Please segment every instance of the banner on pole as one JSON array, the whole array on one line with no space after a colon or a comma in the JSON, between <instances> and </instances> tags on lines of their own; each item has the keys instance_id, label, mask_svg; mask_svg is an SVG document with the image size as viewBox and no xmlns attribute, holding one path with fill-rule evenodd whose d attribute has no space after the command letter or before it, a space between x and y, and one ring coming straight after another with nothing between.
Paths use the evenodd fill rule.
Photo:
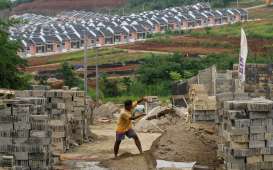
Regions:
<instances>
[{"instance_id":1,"label":"banner on pole","mask_svg":"<svg viewBox=\"0 0 273 170\"><path fill-rule=\"evenodd\" d=\"M246 81L245 80L246 75L245 74L245 70L246 64L248 53L248 47L247 38L243 28L241 28L241 47L240 51L239 66L239 80L242 82Z\"/></svg>"}]
</instances>

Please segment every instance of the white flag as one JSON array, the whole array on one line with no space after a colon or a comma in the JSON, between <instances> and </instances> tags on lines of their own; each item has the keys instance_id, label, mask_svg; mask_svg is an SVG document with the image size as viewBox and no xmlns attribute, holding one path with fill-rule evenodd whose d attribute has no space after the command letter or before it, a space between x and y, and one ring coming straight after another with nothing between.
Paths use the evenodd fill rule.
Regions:
<instances>
[{"instance_id":1,"label":"white flag","mask_svg":"<svg viewBox=\"0 0 273 170\"><path fill-rule=\"evenodd\" d=\"M248 53L248 47L247 38L243 28L241 28L241 47L240 51L239 66L239 80L242 82L246 81L245 80L245 70L246 64Z\"/></svg>"}]
</instances>

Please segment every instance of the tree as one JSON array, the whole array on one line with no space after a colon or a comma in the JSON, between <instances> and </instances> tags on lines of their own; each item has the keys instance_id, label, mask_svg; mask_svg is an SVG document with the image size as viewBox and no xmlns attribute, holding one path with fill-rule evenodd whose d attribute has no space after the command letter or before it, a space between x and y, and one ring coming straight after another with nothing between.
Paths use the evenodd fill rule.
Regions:
<instances>
[{"instance_id":1,"label":"tree","mask_svg":"<svg viewBox=\"0 0 273 170\"><path fill-rule=\"evenodd\" d=\"M67 62L64 62L62 65L61 69L59 71L61 74L61 76L64 80L64 84L67 86L72 87L79 86L80 82L78 77L77 77L73 71L73 67Z\"/></svg>"},{"instance_id":2,"label":"tree","mask_svg":"<svg viewBox=\"0 0 273 170\"><path fill-rule=\"evenodd\" d=\"M21 44L17 41L11 40L9 38L8 28L14 24L13 20L8 20L0 19L0 88L22 89L27 88L28 85L31 78L30 76L23 73L22 71L23 69L26 65L26 61L19 57L17 53L20 48L21 48ZM0 9L4 9L9 7L10 4L9 1L3 0L1 1L0 2Z\"/></svg>"},{"instance_id":3,"label":"tree","mask_svg":"<svg viewBox=\"0 0 273 170\"><path fill-rule=\"evenodd\" d=\"M181 67L180 63L176 62L181 59L177 58L177 54L176 54L169 57L154 55L146 59L145 60L143 65L139 68L138 72L140 81L144 83L149 85L157 83L159 83L163 80L171 80L170 75L169 73L172 71L176 71L180 73Z\"/></svg>"},{"instance_id":4,"label":"tree","mask_svg":"<svg viewBox=\"0 0 273 170\"><path fill-rule=\"evenodd\" d=\"M0 0L0 10L10 8L11 6L11 1L5 0Z\"/></svg>"}]
</instances>

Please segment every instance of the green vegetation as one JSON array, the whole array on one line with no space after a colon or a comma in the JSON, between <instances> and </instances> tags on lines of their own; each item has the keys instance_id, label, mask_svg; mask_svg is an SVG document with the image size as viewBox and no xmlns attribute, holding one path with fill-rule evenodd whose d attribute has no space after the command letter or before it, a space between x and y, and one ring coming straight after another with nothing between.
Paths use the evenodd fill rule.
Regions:
<instances>
[{"instance_id":1,"label":"green vegetation","mask_svg":"<svg viewBox=\"0 0 273 170\"><path fill-rule=\"evenodd\" d=\"M67 53L64 53L52 56L48 62L46 63L49 64L50 64L58 62L73 61L82 60L83 58L83 54L82 50L79 51ZM99 50L99 57L102 56L111 54L112 55L117 54L122 52L124 51L120 49L110 48L104 48L101 50ZM87 53L87 56L90 57L94 57L95 55L95 50L93 49L89 49Z\"/></svg>"},{"instance_id":2,"label":"green vegetation","mask_svg":"<svg viewBox=\"0 0 273 170\"><path fill-rule=\"evenodd\" d=\"M152 10L158 10L170 7L176 6L180 6L193 4L201 1L183 0L128 0L127 4L122 8L114 9L113 12L119 14L123 14L123 11L126 14L134 12L138 12ZM235 0L210 0L211 5L214 7L223 7L228 5L232 2L237 1ZM245 0L248 1L253 1L251 0Z\"/></svg>"},{"instance_id":3,"label":"green vegetation","mask_svg":"<svg viewBox=\"0 0 273 170\"><path fill-rule=\"evenodd\" d=\"M238 2L240 3L238 4L240 8L245 8L259 5L264 4L264 0L239 0ZM228 4L230 5L228 6L233 7L237 7L237 2L235 1Z\"/></svg>"},{"instance_id":4,"label":"green vegetation","mask_svg":"<svg viewBox=\"0 0 273 170\"><path fill-rule=\"evenodd\" d=\"M31 81L31 77L30 75L26 75L20 71L26 64L25 60L21 59L17 54L18 49L20 48L20 44L16 41L13 41L9 40L9 35L7 31L9 26L13 25L13 21L5 20L0 20L0 88L22 89L27 87L29 84L30 79ZM0 0L0 9L3 9L9 7L9 1L2 0L1 2Z\"/></svg>"},{"instance_id":5,"label":"green vegetation","mask_svg":"<svg viewBox=\"0 0 273 170\"><path fill-rule=\"evenodd\" d=\"M143 53L130 53L126 50L119 49L115 48L102 48L98 51L99 63L102 64L112 63L130 61L134 60L138 60L143 58L147 55ZM38 63L47 64L61 63L65 62L74 63L72 64L77 63L77 64L82 63L83 59L83 52L81 51L75 51L77 52L65 53L46 57L46 61L44 58L33 58L30 62L34 60L38 62ZM96 61L95 58L95 53L94 49L93 49L88 50L89 65L94 65Z\"/></svg>"},{"instance_id":6,"label":"green vegetation","mask_svg":"<svg viewBox=\"0 0 273 170\"><path fill-rule=\"evenodd\" d=\"M273 6L268 6L270 7L257 8L248 10L249 14L249 18L252 19L264 19L271 20L272 22L273 16Z\"/></svg>"},{"instance_id":7,"label":"green vegetation","mask_svg":"<svg viewBox=\"0 0 273 170\"><path fill-rule=\"evenodd\" d=\"M209 31L208 31L205 29L194 30L187 34L194 36L209 36L228 37L240 37L241 29L239 28L243 27L246 33L249 38L271 39L272 39L273 35L272 29L273 31L273 26L272 21L254 21L252 22L238 23L230 25L221 26L219 27L213 28Z\"/></svg>"},{"instance_id":8,"label":"green vegetation","mask_svg":"<svg viewBox=\"0 0 273 170\"><path fill-rule=\"evenodd\" d=\"M64 79L64 83L65 85L70 87L74 87L78 86L80 82L79 83L79 78L75 76L77 75L74 73L71 65L68 64L70 63L64 62L62 65L61 69L58 71L60 72L63 79Z\"/></svg>"},{"instance_id":9,"label":"green vegetation","mask_svg":"<svg viewBox=\"0 0 273 170\"><path fill-rule=\"evenodd\" d=\"M8 8L12 7L11 6L11 2L7 0L0 0L0 10Z\"/></svg>"},{"instance_id":10,"label":"green vegetation","mask_svg":"<svg viewBox=\"0 0 273 170\"><path fill-rule=\"evenodd\" d=\"M233 68L233 64L238 63L238 56L235 57L228 54L213 54L203 58L193 58L185 57L182 55L177 53L172 55L152 55L144 59L144 64L139 67L138 72L138 76L129 78L117 79L108 79L107 75L101 76L100 85L101 83L101 92L103 95L103 100L119 102L127 98L135 99L142 96L150 95L154 95L162 97L166 99L171 95L171 88L172 82L178 80L183 79L187 79L197 74L201 70L205 69L215 64L219 70L225 70ZM272 63L273 59L273 55L264 57L259 57L255 58L251 53L248 59L247 63Z\"/></svg>"}]
</instances>

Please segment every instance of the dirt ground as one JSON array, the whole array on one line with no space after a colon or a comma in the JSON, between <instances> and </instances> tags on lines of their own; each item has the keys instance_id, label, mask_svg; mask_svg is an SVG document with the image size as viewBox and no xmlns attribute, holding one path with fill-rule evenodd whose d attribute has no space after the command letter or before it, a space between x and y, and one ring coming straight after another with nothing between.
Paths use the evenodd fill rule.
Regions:
<instances>
[{"instance_id":1,"label":"dirt ground","mask_svg":"<svg viewBox=\"0 0 273 170\"><path fill-rule=\"evenodd\" d=\"M62 169L70 170L77 169L81 169L82 164L76 163L74 162L82 162L84 165L87 162L103 162L104 166L111 167L111 169L120 169L120 167L128 167L132 169L137 170L135 168L141 165L143 170L146 169L145 166L150 167L145 161L147 156L143 156L150 154L139 155L138 149L135 145L133 140L125 139L127 140L123 141L120 147L119 155L121 155L118 160L114 160L113 147L115 140L115 123L111 123L105 124L100 123L90 127L92 131L98 138L94 142L82 145L72 150L68 153L66 153L61 156L62 160ZM153 141L154 141L161 135L158 133L137 133L142 143L143 151L148 151L152 145ZM130 160L134 160L135 164L131 166L123 166L128 164L128 161L133 162Z\"/></svg>"},{"instance_id":2,"label":"dirt ground","mask_svg":"<svg viewBox=\"0 0 273 170\"><path fill-rule=\"evenodd\" d=\"M213 123L194 123L190 124L183 120L171 127L159 138L155 141L153 145L151 150L153 155L156 159L160 159L179 162L194 162L196 161L198 165L207 166L212 170L217 168L221 162L218 161L217 156L217 146L216 141L219 140L216 134L215 129Z\"/></svg>"},{"instance_id":3,"label":"dirt ground","mask_svg":"<svg viewBox=\"0 0 273 170\"><path fill-rule=\"evenodd\" d=\"M115 139L115 123L98 123L90 127L95 135L97 135L97 139L93 142L82 145L73 149L69 153L61 154L62 164L58 169L73 170L75 169L80 170L87 170L91 169L102 170L108 169L115 170L146 170L155 169L156 165L156 160L160 159L169 161L184 162L197 162L197 164L204 166L209 166L209 169L214 170L220 163L217 159L216 154L217 148L216 141L218 141L213 124L205 123L199 123L191 124L187 123L185 119L182 118L176 125L171 125L163 135L159 133L138 133L143 146L144 154L139 154L133 140L126 139L121 145L119 154L120 156L116 159L113 158L113 146Z\"/></svg>"}]
</instances>

